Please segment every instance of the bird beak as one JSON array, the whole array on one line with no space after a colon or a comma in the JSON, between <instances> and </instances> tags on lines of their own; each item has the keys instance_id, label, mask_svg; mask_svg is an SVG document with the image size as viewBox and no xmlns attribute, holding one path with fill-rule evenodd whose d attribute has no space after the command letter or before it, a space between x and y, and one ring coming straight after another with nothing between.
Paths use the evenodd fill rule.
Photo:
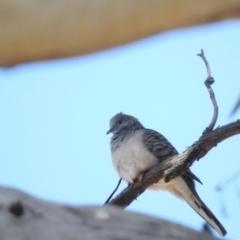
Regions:
<instances>
[{"instance_id":1,"label":"bird beak","mask_svg":"<svg viewBox=\"0 0 240 240\"><path fill-rule=\"evenodd\" d=\"M108 130L106 134L107 134L111 133L114 129L114 127L112 127L112 128Z\"/></svg>"}]
</instances>

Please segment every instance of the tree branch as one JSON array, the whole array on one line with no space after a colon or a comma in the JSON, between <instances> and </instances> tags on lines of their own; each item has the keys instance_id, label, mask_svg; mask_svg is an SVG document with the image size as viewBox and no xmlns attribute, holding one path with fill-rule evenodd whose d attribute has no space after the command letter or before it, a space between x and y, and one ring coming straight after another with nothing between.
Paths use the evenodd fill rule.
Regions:
<instances>
[{"instance_id":1,"label":"tree branch","mask_svg":"<svg viewBox=\"0 0 240 240\"><path fill-rule=\"evenodd\" d=\"M213 117L209 125L203 133L201 137L190 147L182 153L175 156L169 158L157 165L146 173L142 181L129 186L113 199L108 203L120 206L124 208L131 204L133 200L137 198L141 194L151 185L159 180L164 177L166 182L167 182L176 177L181 175L192 165L194 161L198 160L204 156L214 147L219 143L228 138L237 134L240 134L240 120L231 123L213 130L215 124L217 120L218 112L218 108L214 93L210 85L213 84L214 80L211 75L210 67L205 57L203 50L201 50L201 53L197 55L202 58L205 63L207 69L207 73L208 77L205 81L205 85L209 91L210 97L214 107L214 112Z\"/></svg>"},{"instance_id":2,"label":"tree branch","mask_svg":"<svg viewBox=\"0 0 240 240\"><path fill-rule=\"evenodd\" d=\"M208 150L209 151L219 143L230 137L235 135L240 134L240 119L236 121L218 128L209 133L207 133L201 137L198 141L182 153L173 157L168 158L163 162L157 165L146 173L143 178L142 182L138 182L126 188L118 195L110 201L110 205L111 204L117 205L125 208L129 205L141 194L145 191L145 189L162 178L163 176L168 181L173 178L182 174L192 165L194 161L198 160L207 154ZM171 175L171 178L167 177Z\"/></svg>"}]
</instances>

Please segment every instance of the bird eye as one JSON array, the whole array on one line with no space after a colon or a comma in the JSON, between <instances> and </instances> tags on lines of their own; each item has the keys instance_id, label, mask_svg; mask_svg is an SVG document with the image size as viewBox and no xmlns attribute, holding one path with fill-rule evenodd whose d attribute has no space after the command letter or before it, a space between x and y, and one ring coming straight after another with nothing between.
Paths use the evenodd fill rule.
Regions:
<instances>
[{"instance_id":1,"label":"bird eye","mask_svg":"<svg viewBox=\"0 0 240 240\"><path fill-rule=\"evenodd\" d=\"M121 120L117 123L122 124L122 121Z\"/></svg>"}]
</instances>

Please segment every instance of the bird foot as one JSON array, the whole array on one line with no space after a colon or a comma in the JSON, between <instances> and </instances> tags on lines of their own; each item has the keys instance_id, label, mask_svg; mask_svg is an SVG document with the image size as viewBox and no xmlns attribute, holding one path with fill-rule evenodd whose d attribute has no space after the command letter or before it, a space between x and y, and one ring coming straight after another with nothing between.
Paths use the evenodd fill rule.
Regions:
<instances>
[{"instance_id":1,"label":"bird foot","mask_svg":"<svg viewBox=\"0 0 240 240\"><path fill-rule=\"evenodd\" d=\"M136 179L137 182L142 182L143 178L143 174L144 175L142 171Z\"/></svg>"}]
</instances>

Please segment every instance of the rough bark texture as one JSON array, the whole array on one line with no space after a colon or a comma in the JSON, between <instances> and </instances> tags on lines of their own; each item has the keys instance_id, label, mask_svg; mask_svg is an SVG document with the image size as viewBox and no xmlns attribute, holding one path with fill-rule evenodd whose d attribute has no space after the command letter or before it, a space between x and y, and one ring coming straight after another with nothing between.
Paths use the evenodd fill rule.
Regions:
<instances>
[{"instance_id":1,"label":"rough bark texture","mask_svg":"<svg viewBox=\"0 0 240 240\"><path fill-rule=\"evenodd\" d=\"M169 240L217 240L212 236L205 233L200 233L180 225L148 216L123 211L119 208L115 207L75 207L58 204L41 200L31 196L18 190L4 187L0 187L0 239L3 240L90 240L118 240L122 239L135 240Z\"/></svg>"},{"instance_id":2,"label":"rough bark texture","mask_svg":"<svg viewBox=\"0 0 240 240\"><path fill-rule=\"evenodd\" d=\"M56 1L50 0L0 0L0 66L10 66L25 62L67 57L86 54L131 42L154 34L173 29L202 24L232 18L240 17L240 1L232 0L203 0L199 1L185 0L123 0L119 1L115 0L60 0Z\"/></svg>"}]
</instances>

